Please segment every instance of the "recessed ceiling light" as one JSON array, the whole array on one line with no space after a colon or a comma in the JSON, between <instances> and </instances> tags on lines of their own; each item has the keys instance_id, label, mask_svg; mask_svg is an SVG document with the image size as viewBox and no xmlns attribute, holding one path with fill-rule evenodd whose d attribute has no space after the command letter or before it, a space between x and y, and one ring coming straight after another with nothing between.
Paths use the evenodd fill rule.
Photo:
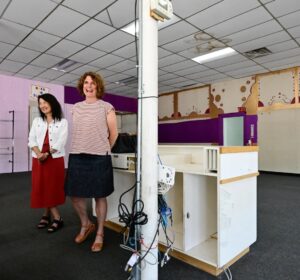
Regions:
<instances>
[{"instance_id":1,"label":"recessed ceiling light","mask_svg":"<svg viewBox=\"0 0 300 280\"><path fill-rule=\"evenodd\" d=\"M192 60L198 63L202 63L211 61L219 59L233 55L237 53L235 50L229 47L220 50L208 53L194 58L192 58Z\"/></svg>"}]
</instances>

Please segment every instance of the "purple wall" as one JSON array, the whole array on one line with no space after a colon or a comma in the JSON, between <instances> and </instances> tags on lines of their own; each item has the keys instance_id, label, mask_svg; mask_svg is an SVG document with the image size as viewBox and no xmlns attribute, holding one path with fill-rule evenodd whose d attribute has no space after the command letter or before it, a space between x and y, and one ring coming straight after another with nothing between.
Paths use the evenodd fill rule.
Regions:
<instances>
[{"instance_id":1,"label":"purple wall","mask_svg":"<svg viewBox=\"0 0 300 280\"><path fill-rule=\"evenodd\" d=\"M158 127L158 142L161 143L218 143L218 119L207 119L203 120L186 121L177 123L159 124Z\"/></svg>"},{"instance_id":2,"label":"purple wall","mask_svg":"<svg viewBox=\"0 0 300 280\"><path fill-rule=\"evenodd\" d=\"M104 96L103 100L104 100L110 103L114 106L117 111L131 112L136 113L137 111L137 99L128 97L120 96L112 94L106 93ZM65 103L68 104L74 104L80 101L82 101L85 99L79 94L78 90L74 87L65 86L64 97L65 95Z\"/></svg>"},{"instance_id":3,"label":"purple wall","mask_svg":"<svg viewBox=\"0 0 300 280\"><path fill-rule=\"evenodd\" d=\"M244 144L245 146L250 138L251 130L251 125L254 125L254 134L251 140L255 143L257 143L257 115L245 115L245 113L230 113L226 114L219 115L219 117L215 119L211 119L188 121L175 123L171 123L159 124L158 129L158 142L161 143L218 143L219 145L223 145L223 119L230 117L244 117Z\"/></svg>"}]
</instances>

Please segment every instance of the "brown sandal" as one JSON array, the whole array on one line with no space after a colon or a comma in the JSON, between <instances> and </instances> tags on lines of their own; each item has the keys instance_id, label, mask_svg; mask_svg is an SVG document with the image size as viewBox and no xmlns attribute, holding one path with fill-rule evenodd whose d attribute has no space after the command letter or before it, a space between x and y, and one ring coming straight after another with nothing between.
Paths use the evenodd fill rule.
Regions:
<instances>
[{"instance_id":1,"label":"brown sandal","mask_svg":"<svg viewBox=\"0 0 300 280\"><path fill-rule=\"evenodd\" d=\"M92 223L87 226L83 226L81 227L85 229L85 230L83 234L80 233L76 236L74 241L78 244L79 244L85 241L90 234L95 231L95 224Z\"/></svg>"},{"instance_id":2,"label":"brown sandal","mask_svg":"<svg viewBox=\"0 0 300 280\"><path fill-rule=\"evenodd\" d=\"M91 251L94 252L98 252L102 251L103 247L103 240L100 244L100 242L94 242L92 246L91 247ZM96 236L102 236L100 237L104 238L104 234L102 233L97 233Z\"/></svg>"}]
</instances>

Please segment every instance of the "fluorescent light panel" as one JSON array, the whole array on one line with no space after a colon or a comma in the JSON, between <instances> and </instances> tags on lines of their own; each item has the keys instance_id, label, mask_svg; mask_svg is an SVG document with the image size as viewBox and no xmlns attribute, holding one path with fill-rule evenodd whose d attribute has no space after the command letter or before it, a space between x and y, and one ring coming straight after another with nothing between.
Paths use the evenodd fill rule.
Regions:
<instances>
[{"instance_id":1,"label":"fluorescent light panel","mask_svg":"<svg viewBox=\"0 0 300 280\"><path fill-rule=\"evenodd\" d=\"M207 54L203 55L193 58L191 59L194 61L198 63L202 63L211 61L219 59L230 56L236 54L236 51L233 49L229 47L217 51L211 52Z\"/></svg>"}]
</instances>

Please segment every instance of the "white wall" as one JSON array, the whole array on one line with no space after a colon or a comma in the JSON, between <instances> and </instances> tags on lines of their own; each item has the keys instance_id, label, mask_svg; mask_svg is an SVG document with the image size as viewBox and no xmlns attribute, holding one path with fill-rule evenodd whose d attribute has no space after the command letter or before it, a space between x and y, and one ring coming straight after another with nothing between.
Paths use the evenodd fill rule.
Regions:
<instances>
[{"instance_id":1,"label":"white wall","mask_svg":"<svg viewBox=\"0 0 300 280\"><path fill-rule=\"evenodd\" d=\"M299 127L300 121L300 109L288 109L286 110L276 110L268 112L262 112L258 113L258 142L260 147L259 152L259 170L268 171L294 173L300 173L300 151L299 147L300 141L300 131Z\"/></svg>"}]
</instances>

